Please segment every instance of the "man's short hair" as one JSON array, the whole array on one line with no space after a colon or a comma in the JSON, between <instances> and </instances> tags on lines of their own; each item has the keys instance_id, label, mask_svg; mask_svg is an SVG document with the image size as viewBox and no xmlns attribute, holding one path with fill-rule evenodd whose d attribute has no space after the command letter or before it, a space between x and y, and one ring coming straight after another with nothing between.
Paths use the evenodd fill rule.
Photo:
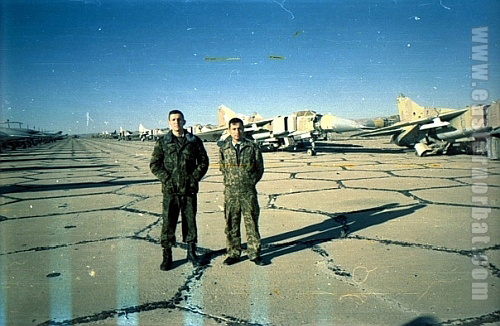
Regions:
<instances>
[{"instance_id":1,"label":"man's short hair","mask_svg":"<svg viewBox=\"0 0 500 326\"><path fill-rule=\"evenodd\" d=\"M231 119L230 120L228 124L228 128L229 127L232 125L241 124L241 126L245 126L244 125L243 121L239 118L237 117L235 117Z\"/></svg>"},{"instance_id":2,"label":"man's short hair","mask_svg":"<svg viewBox=\"0 0 500 326\"><path fill-rule=\"evenodd\" d=\"M179 110L171 110L168 115L168 120L170 120L170 116L173 114L180 114L183 120L185 120L183 113Z\"/></svg>"}]
</instances>

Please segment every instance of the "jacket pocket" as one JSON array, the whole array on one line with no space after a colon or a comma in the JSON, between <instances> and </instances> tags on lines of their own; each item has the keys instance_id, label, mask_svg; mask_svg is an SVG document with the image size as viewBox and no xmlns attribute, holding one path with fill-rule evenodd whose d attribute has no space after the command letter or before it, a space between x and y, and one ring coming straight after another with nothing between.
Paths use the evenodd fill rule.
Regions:
<instances>
[{"instance_id":1,"label":"jacket pocket","mask_svg":"<svg viewBox=\"0 0 500 326\"><path fill-rule=\"evenodd\" d=\"M175 191L175 187L173 183L172 177L171 177L166 180L166 181L162 183L162 192L165 193L174 193Z\"/></svg>"},{"instance_id":2,"label":"jacket pocket","mask_svg":"<svg viewBox=\"0 0 500 326\"><path fill-rule=\"evenodd\" d=\"M165 169L171 173L172 171L175 167L175 163L177 160L177 153L176 149L172 146L168 146L165 150L164 161L164 165Z\"/></svg>"}]
</instances>

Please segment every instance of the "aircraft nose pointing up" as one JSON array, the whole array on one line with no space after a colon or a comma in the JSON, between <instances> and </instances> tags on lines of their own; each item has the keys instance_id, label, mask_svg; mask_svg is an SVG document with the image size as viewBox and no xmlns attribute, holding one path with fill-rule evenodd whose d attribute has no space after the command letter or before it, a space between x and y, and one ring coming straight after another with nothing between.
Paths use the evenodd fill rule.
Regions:
<instances>
[{"instance_id":1,"label":"aircraft nose pointing up","mask_svg":"<svg viewBox=\"0 0 500 326\"><path fill-rule=\"evenodd\" d=\"M332 115L323 115L320 120L320 125L321 129L325 131L340 132L344 132L360 130L362 129L362 126L358 123L352 120L342 118Z\"/></svg>"}]
</instances>

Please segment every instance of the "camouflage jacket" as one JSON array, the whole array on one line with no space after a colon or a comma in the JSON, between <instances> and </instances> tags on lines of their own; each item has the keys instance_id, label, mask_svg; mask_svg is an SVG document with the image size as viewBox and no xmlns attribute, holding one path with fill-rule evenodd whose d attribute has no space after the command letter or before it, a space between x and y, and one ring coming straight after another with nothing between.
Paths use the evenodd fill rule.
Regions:
<instances>
[{"instance_id":1,"label":"camouflage jacket","mask_svg":"<svg viewBox=\"0 0 500 326\"><path fill-rule=\"evenodd\" d=\"M240 151L239 164L238 163L236 154L236 150L233 146L231 136L227 140L220 145L219 154L219 166L224 178L224 184L227 190L234 192L254 190L257 183L262 178L264 171L264 165L261 151L258 145L249 140L246 140L241 143Z\"/></svg>"},{"instance_id":2,"label":"camouflage jacket","mask_svg":"<svg viewBox=\"0 0 500 326\"><path fill-rule=\"evenodd\" d=\"M199 188L199 182L207 172L209 164L209 159L201 139L185 130L182 141L178 141L171 131L170 131L156 142L150 161L150 168L152 172L162 183L162 192L165 194L194 194L198 192Z\"/></svg>"}]
</instances>

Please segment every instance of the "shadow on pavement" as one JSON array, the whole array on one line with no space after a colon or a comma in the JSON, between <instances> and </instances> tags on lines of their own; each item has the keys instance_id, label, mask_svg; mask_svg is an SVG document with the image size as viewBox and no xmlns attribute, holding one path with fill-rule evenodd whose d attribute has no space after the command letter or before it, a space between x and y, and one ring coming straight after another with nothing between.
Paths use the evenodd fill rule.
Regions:
<instances>
[{"instance_id":1,"label":"shadow on pavement","mask_svg":"<svg viewBox=\"0 0 500 326\"><path fill-rule=\"evenodd\" d=\"M36 166L16 167L0 168L0 171L5 172L14 172L25 171L48 170L58 170L73 169L77 169L98 168L98 169L103 168L107 168L120 166L121 165L113 164L115 165L107 164L100 164L98 165L74 165L52 166Z\"/></svg>"},{"instance_id":2,"label":"shadow on pavement","mask_svg":"<svg viewBox=\"0 0 500 326\"><path fill-rule=\"evenodd\" d=\"M402 325L403 326L424 326L441 325L441 324L435 317L431 316L421 316L414 319L409 322Z\"/></svg>"},{"instance_id":3,"label":"shadow on pavement","mask_svg":"<svg viewBox=\"0 0 500 326\"><path fill-rule=\"evenodd\" d=\"M70 190L92 188L107 187L120 186L124 186L136 184L141 184L159 182L158 179L144 179L142 180L116 180L101 182L70 183L64 184L38 185L33 185L27 184L8 186L0 186L0 195L12 193L31 192L49 191Z\"/></svg>"},{"instance_id":4,"label":"shadow on pavement","mask_svg":"<svg viewBox=\"0 0 500 326\"><path fill-rule=\"evenodd\" d=\"M263 248L261 254L263 259L268 263L274 258L306 249L311 248L315 245L325 242L344 237L349 233L355 232L375 225L381 224L387 221L409 215L426 206L423 204L416 205L399 209L394 209L390 211L384 211L396 206L398 204L387 204L379 207L329 218L319 223L307 226L303 228L272 236L262 239ZM299 238L289 242L285 240ZM282 242L286 242L276 244L276 242Z\"/></svg>"},{"instance_id":5,"label":"shadow on pavement","mask_svg":"<svg viewBox=\"0 0 500 326\"><path fill-rule=\"evenodd\" d=\"M316 143L315 150L318 153L371 153L375 154L404 153L408 151L413 151L415 150L403 147L399 148L368 148L361 145L346 143ZM312 147L309 145L305 145L299 146L295 149L292 148L279 150L279 151L292 152L302 153L306 151ZM267 150L263 148L263 152L272 152L272 150Z\"/></svg>"}]
</instances>

